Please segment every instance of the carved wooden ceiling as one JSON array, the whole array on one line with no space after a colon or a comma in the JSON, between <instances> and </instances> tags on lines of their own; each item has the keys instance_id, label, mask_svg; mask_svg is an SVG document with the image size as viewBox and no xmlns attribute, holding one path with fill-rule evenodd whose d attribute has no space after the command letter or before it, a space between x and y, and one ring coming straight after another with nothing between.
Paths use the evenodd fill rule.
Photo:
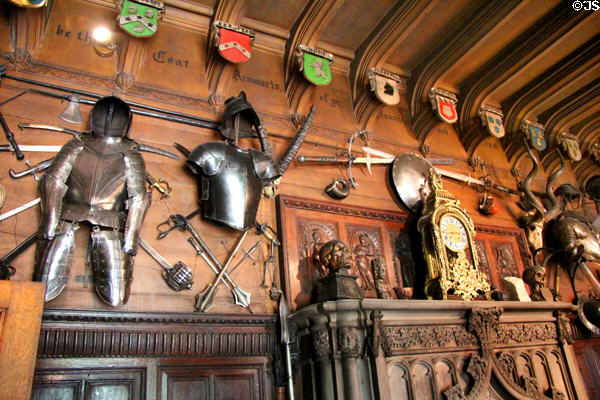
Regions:
<instances>
[{"instance_id":1,"label":"carved wooden ceiling","mask_svg":"<svg viewBox=\"0 0 600 400\"><path fill-rule=\"evenodd\" d=\"M367 70L372 67L382 68L406 78L410 117L416 136L423 140L433 122L427 95L429 89L435 86L458 94L460 114L458 126L465 147L471 154L486 137L477 113L481 104L502 108L507 135L502 141L512 162L521 157L525 151L517 134L524 119L544 124L550 150L561 132L569 132L577 136L584 154L592 151L592 147L600 138L600 11L575 11L571 1L546 0L500 1L476 0L405 0L401 1L389 0L246 0L243 8L235 1L241 14L233 19L258 31L277 32L285 42L284 58L287 77L292 75L293 50L300 43L317 47L334 54L336 67L348 75L358 124L365 127L378 104L368 90ZM215 9L231 0L202 2L209 8ZM286 79L288 97L293 98L292 79ZM579 2L584 8L593 6L592 2ZM548 152L541 157L558 157Z\"/></svg>"},{"instance_id":2,"label":"carved wooden ceiling","mask_svg":"<svg viewBox=\"0 0 600 400\"><path fill-rule=\"evenodd\" d=\"M423 142L437 121L428 101L428 89L435 87L457 93L459 119L456 125L465 148L470 156L488 136L481 125L478 110L482 104L502 109L506 134L501 143L513 167L526 152L519 131L524 119L543 124L549 147L541 156L545 168L559 161L554 150L559 133L566 132L577 136L585 159L575 167L576 174L589 171L600 159L600 11L575 10L573 5L585 8L598 7L598 1L521 0L452 0L164 0L166 7L165 19L176 25L192 24L193 28L211 35L210 22L217 20L240 25L256 31L255 47L279 54L283 61L285 91L291 111L300 114L306 110L306 83L296 71L295 50L301 44L319 48L335 55L334 72L348 77L353 110L359 128L367 128L381 105L369 90L367 71L374 67L398 74L406 80L406 96L410 123L417 138ZM206 71L209 94L219 93L227 80L219 78L233 73L214 60L214 54L208 51ZM111 9L115 8L113 0L84 0ZM124 65L130 65L127 57L140 58L133 53L125 57Z\"/></svg>"}]
</instances>

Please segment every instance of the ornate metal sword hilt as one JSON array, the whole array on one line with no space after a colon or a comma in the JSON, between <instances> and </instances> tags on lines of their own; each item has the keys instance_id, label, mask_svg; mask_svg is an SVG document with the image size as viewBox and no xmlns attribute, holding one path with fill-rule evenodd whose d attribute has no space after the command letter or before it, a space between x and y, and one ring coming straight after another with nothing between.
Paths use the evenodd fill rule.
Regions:
<instances>
[{"instance_id":1,"label":"ornate metal sword hilt","mask_svg":"<svg viewBox=\"0 0 600 400\"><path fill-rule=\"evenodd\" d=\"M146 173L146 180L149 184L151 188L156 188L161 194L161 198L165 198L169 197L171 190L169 183L161 178L157 179L152 176L148 173Z\"/></svg>"},{"instance_id":2,"label":"ornate metal sword hilt","mask_svg":"<svg viewBox=\"0 0 600 400\"><path fill-rule=\"evenodd\" d=\"M161 239L167 236L172 230L177 229L183 231L187 229L188 221L185 216L180 214L170 215L169 219L159 224L157 228L159 232L158 239ZM168 227L162 230L161 227L166 225Z\"/></svg>"},{"instance_id":3,"label":"ornate metal sword hilt","mask_svg":"<svg viewBox=\"0 0 600 400\"><path fill-rule=\"evenodd\" d=\"M189 290L192 289L193 283L193 273L190 267L179 261L170 269L163 269L163 279L165 280L169 287L176 291L180 291L185 289Z\"/></svg>"}]
</instances>

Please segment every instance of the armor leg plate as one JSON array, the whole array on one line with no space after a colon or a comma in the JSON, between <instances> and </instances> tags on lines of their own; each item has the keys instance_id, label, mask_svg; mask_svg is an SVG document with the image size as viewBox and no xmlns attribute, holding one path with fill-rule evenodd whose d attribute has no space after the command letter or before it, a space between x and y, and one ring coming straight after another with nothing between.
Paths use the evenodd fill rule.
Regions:
<instances>
[{"instance_id":1,"label":"armor leg plate","mask_svg":"<svg viewBox=\"0 0 600 400\"><path fill-rule=\"evenodd\" d=\"M79 227L78 223L63 222L59 233L51 240L39 240L36 251L36 281L46 282L46 287L45 302L49 301L57 297L62 291L67 283L73 256L73 252L75 245L75 234Z\"/></svg>"},{"instance_id":2,"label":"armor leg plate","mask_svg":"<svg viewBox=\"0 0 600 400\"><path fill-rule=\"evenodd\" d=\"M112 230L102 230L97 226L92 229L91 235L92 241L92 262L94 273L94 280L96 292L102 301L114 307L119 306L127 302L129 295L132 278L133 264L134 259L125 253L122 248L123 242L123 236L122 232Z\"/></svg>"}]
</instances>

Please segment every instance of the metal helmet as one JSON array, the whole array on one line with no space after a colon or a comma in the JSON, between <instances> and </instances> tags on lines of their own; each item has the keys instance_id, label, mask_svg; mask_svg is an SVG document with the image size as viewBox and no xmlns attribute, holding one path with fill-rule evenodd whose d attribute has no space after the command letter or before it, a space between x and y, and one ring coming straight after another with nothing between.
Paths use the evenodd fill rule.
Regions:
<instances>
[{"instance_id":1,"label":"metal helmet","mask_svg":"<svg viewBox=\"0 0 600 400\"><path fill-rule=\"evenodd\" d=\"M237 138L258 137L253 131L253 127L257 128L260 124L260 119L250 103L246 99L246 94L242 91L239 95L228 98L225 102L225 106L226 106L223 118L223 122L219 128L222 135L229 140L236 140L236 127L237 129ZM237 126L236 125L236 118L238 119Z\"/></svg>"},{"instance_id":2,"label":"metal helmet","mask_svg":"<svg viewBox=\"0 0 600 400\"><path fill-rule=\"evenodd\" d=\"M93 134L97 136L112 137L128 137L132 119L132 115L130 107L121 99L113 96L108 96L97 101L92 110L90 116L90 126Z\"/></svg>"}]
</instances>

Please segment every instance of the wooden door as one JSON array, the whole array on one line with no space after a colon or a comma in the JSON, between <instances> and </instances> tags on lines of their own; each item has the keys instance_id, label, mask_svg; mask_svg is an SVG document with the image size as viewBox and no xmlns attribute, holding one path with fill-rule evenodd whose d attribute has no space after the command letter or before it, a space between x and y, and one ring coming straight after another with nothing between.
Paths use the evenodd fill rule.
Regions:
<instances>
[{"instance_id":1,"label":"wooden door","mask_svg":"<svg viewBox=\"0 0 600 400\"><path fill-rule=\"evenodd\" d=\"M44 302L45 284L37 282L22 282L0 281L0 398L17 400L30 398L38 345L42 314Z\"/></svg>"}]
</instances>

